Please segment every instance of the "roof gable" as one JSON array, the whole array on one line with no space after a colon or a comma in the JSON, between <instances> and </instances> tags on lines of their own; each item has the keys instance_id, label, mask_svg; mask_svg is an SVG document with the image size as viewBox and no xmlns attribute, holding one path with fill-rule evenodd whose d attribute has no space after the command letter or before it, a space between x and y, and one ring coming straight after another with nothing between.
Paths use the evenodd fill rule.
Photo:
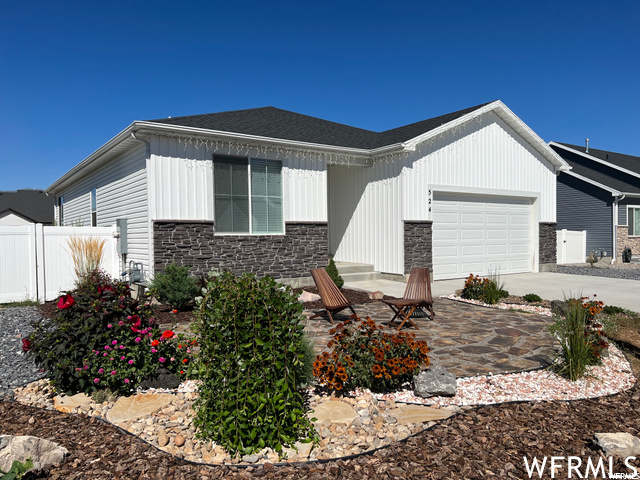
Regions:
<instances>
[{"instance_id":1,"label":"roof gable","mask_svg":"<svg viewBox=\"0 0 640 480\"><path fill-rule=\"evenodd\" d=\"M55 197L46 194L43 190L18 190L16 191L0 191L0 212L10 211L36 223L52 223L54 220L54 211Z\"/></svg>"}]
</instances>

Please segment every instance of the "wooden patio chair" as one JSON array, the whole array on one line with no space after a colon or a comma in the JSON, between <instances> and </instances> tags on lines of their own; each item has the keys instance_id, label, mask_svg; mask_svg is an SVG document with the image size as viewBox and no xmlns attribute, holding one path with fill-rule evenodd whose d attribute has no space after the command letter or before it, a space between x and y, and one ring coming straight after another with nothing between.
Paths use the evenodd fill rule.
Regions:
<instances>
[{"instance_id":1,"label":"wooden patio chair","mask_svg":"<svg viewBox=\"0 0 640 480\"><path fill-rule=\"evenodd\" d=\"M348 308L356 315L351 303L345 297L326 272L324 268L320 268L310 270L311 274L316 285L324 307L324 310L309 317L312 319L323 315L326 311L332 324L334 324L333 314L337 313Z\"/></svg>"},{"instance_id":2,"label":"wooden patio chair","mask_svg":"<svg viewBox=\"0 0 640 480\"><path fill-rule=\"evenodd\" d=\"M433 302L431 290L430 273L430 268L420 268L414 267L411 271L409 279L402 299L388 300L380 300L387 305L394 311L394 316L388 323L389 327L398 318L402 320L397 330L399 331L407 321L411 323L415 329L419 329L415 323L411 320L411 316L417 308L428 308L432 320L434 319Z\"/></svg>"}]
</instances>

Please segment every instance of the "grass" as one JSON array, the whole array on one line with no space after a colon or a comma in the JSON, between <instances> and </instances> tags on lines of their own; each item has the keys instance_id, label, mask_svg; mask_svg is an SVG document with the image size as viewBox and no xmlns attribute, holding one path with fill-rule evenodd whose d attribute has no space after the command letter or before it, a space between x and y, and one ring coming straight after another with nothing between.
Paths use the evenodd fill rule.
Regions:
<instances>
[{"instance_id":1,"label":"grass","mask_svg":"<svg viewBox=\"0 0 640 480\"><path fill-rule=\"evenodd\" d=\"M19 307L32 306L37 306L41 303L36 300L29 299L25 299L25 300L13 302L1 303L0 305L0 309L7 308Z\"/></svg>"}]
</instances>

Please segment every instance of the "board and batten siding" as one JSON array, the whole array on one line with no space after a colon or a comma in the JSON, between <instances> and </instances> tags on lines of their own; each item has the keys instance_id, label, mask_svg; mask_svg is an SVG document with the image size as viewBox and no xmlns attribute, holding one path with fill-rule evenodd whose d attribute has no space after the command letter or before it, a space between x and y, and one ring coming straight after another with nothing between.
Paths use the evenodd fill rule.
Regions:
<instances>
[{"instance_id":1,"label":"board and batten siding","mask_svg":"<svg viewBox=\"0 0 640 480\"><path fill-rule=\"evenodd\" d=\"M97 212L97 227L114 226L116 219L127 219L128 245L127 261L143 262L145 270L149 270L149 234L147 209L148 205L147 193L146 156L145 146L141 145L129 150L100 168L90 173L68 188L56 195L64 197L64 225L91 226L91 189L96 188Z\"/></svg>"},{"instance_id":2,"label":"board and batten siding","mask_svg":"<svg viewBox=\"0 0 640 480\"><path fill-rule=\"evenodd\" d=\"M402 219L400 163L383 162L371 167L352 167L333 165L328 166L329 198L329 243L330 253L339 261L373 264L375 270L387 273L402 274L404 269L403 240L404 231Z\"/></svg>"},{"instance_id":3,"label":"board and batten siding","mask_svg":"<svg viewBox=\"0 0 640 480\"><path fill-rule=\"evenodd\" d=\"M557 185L557 228L571 230L587 230L586 250L588 255L591 251L607 250L608 257L611 255L613 246L612 241L612 204L613 198L610 193L606 191L567 174L561 173L558 178Z\"/></svg>"},{"instance_id":4,"label":"board and batten siding","mask_svg":"<svg viewBox=\"0 0 640 480\"><path fill-rule=\"evenodd\" d=\"M174 137L154 136L150 139L151 149L151 158L149 164L150 202L150 220L214 220L213 189L213 170L212 163L213 155L233 155L282 161L283 198L284 222L327 221L327 208L326 163L321 156L302 156L289 153L279 155L272 152L264 152L255 147L243 146L237 149L217 148Z\"/></svg>"},{"instance_id":5,"label":"board and batten siding","mask_svg":"<svg viewBox=\"0 0 640 480\"><path fill-rule=\"evenodd\" d=\"M379 271L397 274L404 274L403 251L403 221L424 221L433 220L429 207L429 189L442 188L449 192L469 192L486 194L530 197L533 204L531 218L536 224L531 233L532 258L537 258L537 222L556 222L555 168L546 159L492 111L481 116L418 145L415 151L391 160L378 160L370 167L359 168L329 167L329 222L330 250L339 261L370 263Z\"/></svg>"}]
</instances>

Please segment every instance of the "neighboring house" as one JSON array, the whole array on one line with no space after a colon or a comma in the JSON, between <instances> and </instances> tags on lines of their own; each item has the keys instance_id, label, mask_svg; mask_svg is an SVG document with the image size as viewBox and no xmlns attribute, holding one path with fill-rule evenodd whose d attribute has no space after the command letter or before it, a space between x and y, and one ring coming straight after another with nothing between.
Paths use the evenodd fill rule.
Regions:
<instances>
[{"instance_id":1,"label":"neighboring house","mask_svg":"<svg viewBox=\"0 0 640 480\"><path fill-rule=\"evenodd\" d=\"M40 223L48 225L52 224L54 220L54 207L55 197L39 190L24 189L15 191L0 191L0 226L5 225L15 226L36 223Z\"/></svg>"},{"instance_id":2,"label":"neighboring house","mask_svg":"<svg viewBox=\"0 0 640 480\"><path fill-rule=\"evenodd\" d=\"M634 255L640 253L640 157L550 141L550 146L573 168L569 171L564 171L559 175L557 185L557 220L559 229L587 231L587 252L612 258L614 252L619 260L625 247L630 247Z\"/></svg>"},{"instance_id":3,"label":"neighboring house","mask_svg":"<svg viewBox=\"0 0 640 480\"><path fill-rule=\"evenodd\" d=\"M569 166L500 100L379 133L270 107L146 121L136 121L52 184L47 191L57 197L60 223L77 222L106 226L123 217L128 221L128 259L143 262L148 270L159 270L172 261L191 266L196 273L220 267L289 279L309 276L309 269L325 265L330 254L338 261L368 263L377 271L400 276L408 274L412 266L432 266L435 279L457 278L496 271L511 273L556 269L556 173Z\"/></svg>"}]
</instances>

